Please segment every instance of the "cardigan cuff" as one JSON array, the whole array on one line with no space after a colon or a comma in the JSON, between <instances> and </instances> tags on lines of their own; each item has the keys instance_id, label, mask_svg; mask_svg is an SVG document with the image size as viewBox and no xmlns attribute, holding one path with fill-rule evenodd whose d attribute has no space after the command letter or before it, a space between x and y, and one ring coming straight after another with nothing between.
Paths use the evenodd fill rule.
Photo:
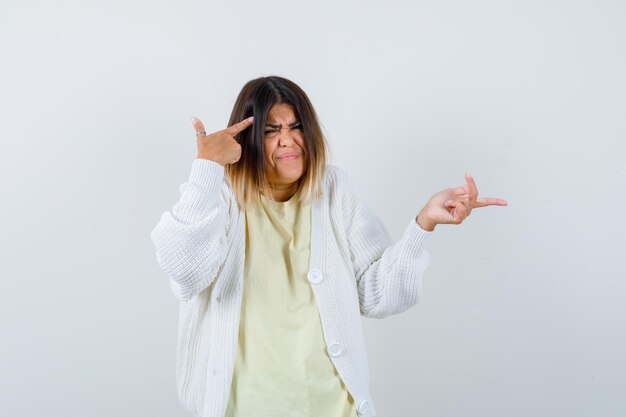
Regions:
<instances>
[{"instance_id":1,"label":"cardigan cuff","mask_svg":"<svg viewBox=\"0 0 626 417\"><path fill-rule=\"evenodd\" d=\"M432 235L434 231L428 231L422 228L413 217L405 230L406 247L409 252L415 253L419 251L422 247L425 247L428 241Z\"/></svg>"}]
</instances>

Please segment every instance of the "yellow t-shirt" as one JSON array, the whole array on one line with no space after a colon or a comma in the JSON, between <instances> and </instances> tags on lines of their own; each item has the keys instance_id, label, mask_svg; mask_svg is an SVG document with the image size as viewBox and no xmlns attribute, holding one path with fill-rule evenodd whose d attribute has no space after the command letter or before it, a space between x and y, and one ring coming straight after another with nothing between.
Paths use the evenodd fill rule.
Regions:
<instances>
[{"instance_id":1,"label":"yellow t-shirt","mask_svg":"<svg viewBox=\"0 0 626 417\"><path fill-rule=\"evenodd\" d=\"M311 216L311 205L296 202L296 194L285 202L275 202L262 194L259 207L246 212L246 245L243 290L237 352L226 417L273 417L280 416L301 417L357 417L354 401L337 372L329 356L323 336L320 318L312 289L308 280Z\"/></svg>"}]
</instances>

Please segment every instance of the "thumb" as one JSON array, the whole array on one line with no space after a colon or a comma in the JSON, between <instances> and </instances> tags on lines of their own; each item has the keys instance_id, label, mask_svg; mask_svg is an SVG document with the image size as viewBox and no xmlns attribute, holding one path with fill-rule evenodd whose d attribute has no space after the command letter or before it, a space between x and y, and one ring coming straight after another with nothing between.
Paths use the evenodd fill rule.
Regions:
<instances>
[{"instance_id":1,"label":"thumb","mask_svg":"<svg viewBox=\"0 0 626 417\"><path fill-rule=\"evenodd\" d=\"M197 118L192 116L191 119L191 121L197 133L198 132L204 132L205 130L205 128L201 120Z\"/></svg>"}]
</instances>

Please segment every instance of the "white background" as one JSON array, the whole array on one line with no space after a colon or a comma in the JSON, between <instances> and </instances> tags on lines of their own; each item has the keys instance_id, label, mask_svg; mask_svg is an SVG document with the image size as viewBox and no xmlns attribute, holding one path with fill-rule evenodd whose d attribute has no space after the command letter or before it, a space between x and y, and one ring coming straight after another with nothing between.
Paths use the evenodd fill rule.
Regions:
<instances>
[{"instance_id":1,"label":"white background","mask_svg":"<svg viewBox=\"0 0 626 417\"><path fill-rule=\"evenodd\" d=\"M187 179L197 149L190 116L200 117L211 132L225 127L237 93L248 79L277 74L297 82L310 96L330 141L333 163L346 169L395 239L434 192L464 184L464 171L474 175L481 197L504 197L510 206L475 209L463 225L438 225L429 244L431 263L424 277L422 301L406 313L381 320L364 319L372 376L372 394L380 416L521 416L623 416L626 412L626 296L626 28L626 4L622 1L317 1L313 2L87 1L2 1L0 8L0 332L0 414L4 416L187 416L178 403L175 385L175 356L178 303L156 261L149 232L178 199L178 186Z\"/></svg>"}]
</instances>

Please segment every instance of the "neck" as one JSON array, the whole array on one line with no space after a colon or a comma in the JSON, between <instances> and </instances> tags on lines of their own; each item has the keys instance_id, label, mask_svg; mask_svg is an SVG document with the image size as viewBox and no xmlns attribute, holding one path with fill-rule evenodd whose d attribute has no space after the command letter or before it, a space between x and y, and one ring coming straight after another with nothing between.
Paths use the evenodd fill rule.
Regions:
<instances>
[{"instance_id":1,"label":"neck","mask_svg":"<svg viewBox=\"0 0 626 417\"><path fill-rule=\"evenodd\" d=\"M280 202L284 202L288 200L296 193L297 189L297 183L286 185L272 185L271 187L272 196L274 200Z\"/></svg>"}]
</instances>

